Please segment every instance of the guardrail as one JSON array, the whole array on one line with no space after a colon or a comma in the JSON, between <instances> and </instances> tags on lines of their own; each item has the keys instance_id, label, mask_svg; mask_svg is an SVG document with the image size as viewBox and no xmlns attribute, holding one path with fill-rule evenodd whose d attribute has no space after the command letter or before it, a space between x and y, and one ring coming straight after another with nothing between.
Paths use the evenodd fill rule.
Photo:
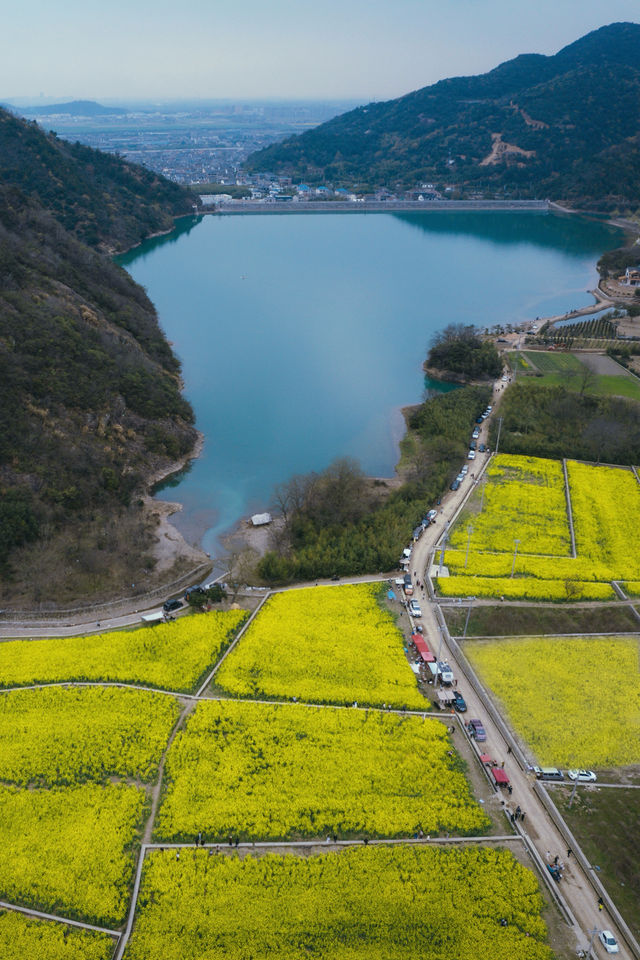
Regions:
<instances>
[{"instance_id":1,"label":"guardrail","mask_svg":"<svg viewBox=\"0 0 640 960\"><path fill-rule=\"evenodd\" d=\"M26 610L6 609L0 610L0 624L17 624L22 621L32 622L36 621L47 622L61 618L70 618L95 614L108 610L111 618L130 612L136 612L152 604L155 599L163 598L168 594L177 592L183 587L201 578L207 572L211 570L211 562L206 562L192 568L180 577L149 591L110 601L67 608L48 608L43 603L38 610ZM135 605L135 609L130 609Z\"/></svg>"},{"instance_id":2,"label":"guardrail","mask_svg":"<svg viewBox=\"0 0 640 960\"><path fill-rule=\"evenodd\" d=\"M584 855L579 844L552 800L543 784L536 780L533 785L534 790L560 833L588 878L596 894L601 897L608 911L615 921L633 955L640 960L640 946L603 885L595 873L593 868Z\"/></svg>"}]
</instances>

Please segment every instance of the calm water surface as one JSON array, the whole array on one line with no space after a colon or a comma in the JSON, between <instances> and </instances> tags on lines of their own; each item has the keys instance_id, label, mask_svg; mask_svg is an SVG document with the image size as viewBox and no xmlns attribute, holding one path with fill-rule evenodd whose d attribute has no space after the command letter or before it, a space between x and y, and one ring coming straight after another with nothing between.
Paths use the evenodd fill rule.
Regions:
<instances>
[{"instance_id":1,"label":"calm water surface","mask_svg":"<svg viewBox=\"0 0 640 960\"><path fill-rule=\"evenodd\" d=\"M214 555L220 553L218 538L242 516L268 506L274 485L296 473L322 469L337 456L354 455L370 475L392 476L403 425L400 407L420 401L425 384L421 366L432 334L447 323L502 324L558 313L594 302L586 291L598 282L594 264L601 253L620 244L621 233L603 224L545 214L436 212L415 214L247 215L184 220L172 237L151 241L120 259L156 304L162 325L182 362L185 390L206 440L203 455L163 497L180 501L185 509L173 519L189 541L199 542Z\"/></svg>"}]
</instances>

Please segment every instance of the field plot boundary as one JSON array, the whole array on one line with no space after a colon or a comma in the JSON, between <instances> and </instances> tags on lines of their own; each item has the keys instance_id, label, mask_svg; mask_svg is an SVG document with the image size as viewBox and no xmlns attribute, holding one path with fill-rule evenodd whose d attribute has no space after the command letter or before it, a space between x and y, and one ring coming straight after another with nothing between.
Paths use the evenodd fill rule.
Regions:
<instances>
[{"instance_id":1,"label":"field plot boundary","mask_svg":"<svg viewBox=\"0 0 640 960\"><path fill-rule=\"evenodd\" d=\"M58 915L48 913L32 908L25 907L5 901L0 900L0 909L10 911L16 912L39 919L59 923L77 928L105 934L114 938L119 939L122 935L120 931L115 931L108 928L95 925Z\"/></svg>"},{"instance_id":2,"label":"field plot boundary","mask_svg":"<svg viewBox=\"0 0 640 960\"><path fill-rule=\"evenodd\" d=\"M125 929L121 934L114 933L119 939L112 960L121 960L131 937L134 928L143 868L147 854L156 850L214 850L226 856L238 849L248 852L254 851L261 855L273 851L277 852L284 848L293 852L295 848L309 849L316 848L321 853L352 847L362 848L364 844L359 840L322 841L323 840L289 841L245 842L231 848L227 844L141 843L139 862L136 873L130 908ZM521 844L528 854L541 885L547 887L552 899L570 926L576 926L576 921L557 885L548 874L543 861L526 833L520 826L517 833L491 837L481 836L459 837L373 839L367 842L367 846L403 846L454 847L466 844L498 847L505 843Z\"/></svg>"}]
</instances>

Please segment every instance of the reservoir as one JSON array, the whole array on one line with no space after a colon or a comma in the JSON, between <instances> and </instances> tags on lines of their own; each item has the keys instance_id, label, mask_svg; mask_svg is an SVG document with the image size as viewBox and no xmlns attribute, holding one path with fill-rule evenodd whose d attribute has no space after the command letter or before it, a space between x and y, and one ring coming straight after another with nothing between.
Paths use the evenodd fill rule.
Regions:
<instances>
[{"instance_id":1,"label":"reservoir","mask_svg":"<svg viewBox=\"0 0 640 960\"><path fill-rule=\"evenodd\" d=\"M268 508L274 486L294 474L324 469L336 456L355 456L369 475L392 476L403 429L401 407L419 402L426 386L421 366L433 333L450 323L474 324L482 329L557 314L594 302L587 290L597 285L596 261L603 252L621 244L622 232L604 223L544 213L443 212L210 216L181 220L173 234L147 242L118 260L145 289L158 310L161 325L182 363L186 393L206 440L202 456L158 495L184 505L173 521L189 542L199 543L214 556L220 554L219 538L244 515Z\"/></svg>"}]
</instances>

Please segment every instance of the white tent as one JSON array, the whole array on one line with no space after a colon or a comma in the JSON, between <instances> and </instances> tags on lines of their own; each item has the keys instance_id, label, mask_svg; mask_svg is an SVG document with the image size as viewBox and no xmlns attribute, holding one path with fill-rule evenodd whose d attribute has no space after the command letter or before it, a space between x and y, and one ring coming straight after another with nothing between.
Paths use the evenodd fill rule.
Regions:
<instances>
[{"instance_id":1,"label":"white tent","mask_svg":"<svg viewBox=\"0 0 640 960\"><path fill-rule=\"evenodd\" d=\"M256 514L251 517L251 522L253 526L260 526L268 524L272 522L272 518L269 512L266 513Z\"/></svg>"}]
</instances>

